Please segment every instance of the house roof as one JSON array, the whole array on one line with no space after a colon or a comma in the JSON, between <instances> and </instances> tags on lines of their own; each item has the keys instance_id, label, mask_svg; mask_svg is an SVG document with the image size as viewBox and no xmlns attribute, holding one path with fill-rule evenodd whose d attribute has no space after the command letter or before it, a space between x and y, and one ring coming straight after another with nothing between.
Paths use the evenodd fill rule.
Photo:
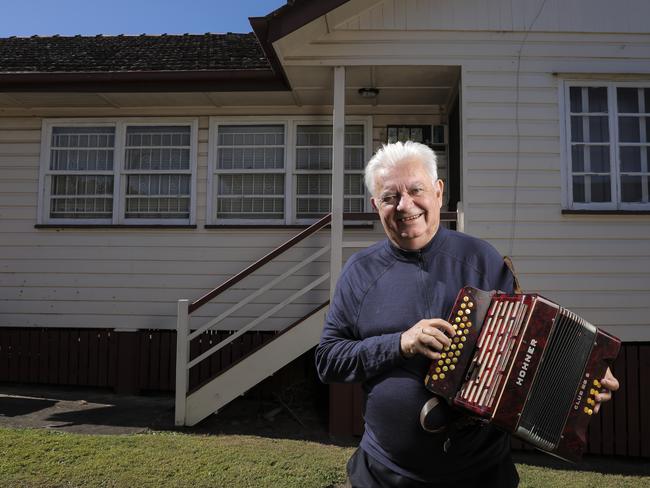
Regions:
<instances>
[{"instance_id":1,"label":"house roof","mask_svg":"<svg viewBox=\"0 0 650 488\"><path fill-rule=\"evenodd\" d=\"M104 36L44 37L35 36L26 38L16 37L0 39L0 72L102 72L161 71L193 71L255 69L272 69L254 33L242 34L229 34L175 35Z\"/></svg>"},{"instance_id":2,"label":"house roof","mask_svg":"<svg viewBox=\"0 0 650 488\"><path fill-rule=\"evenodd\" d=\"M349 0L289 0L287 4L265 16L250 19L255 33L233 34L110 36L38 37L16 37L0 39L0 91L155 91L286 90L290 86L271 43Z\"/></svg>"}]
</instances>

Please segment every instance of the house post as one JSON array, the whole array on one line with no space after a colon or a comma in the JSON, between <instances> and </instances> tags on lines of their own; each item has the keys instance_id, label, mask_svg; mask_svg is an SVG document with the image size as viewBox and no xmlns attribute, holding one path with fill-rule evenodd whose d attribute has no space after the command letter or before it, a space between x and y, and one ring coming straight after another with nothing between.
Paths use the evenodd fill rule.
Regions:
<instances>
[{"instance_id":1,"label":"house post","mask_svg":"<svg viewBox=\"0 0 650 488\"><path fill-rule=\"evenodd\" d=\"M333 112L333 140L332 163L332 201L331 210L332 214L331 229L330 289L330 298L332 297L342 266L343 230L344 184L344 156L345 114L345 67L337 65L334 69Z\"/></svg>"},{"instance_id":2,"label":"house post","mask_svg":"<svg viewBox=\"0 0 650 488\"><path fill-rule=\"evenodd\" d=\"M188 338L189 332L189 300L185 299L180 299L177 303L177 334L176 339L177 343L176 364L175 401L175 426L181 426L185 425L186 415L186 398L189 382L189 372L187 365L189 361L189 354L190 346Z\"/></svg>"}]
</instances>

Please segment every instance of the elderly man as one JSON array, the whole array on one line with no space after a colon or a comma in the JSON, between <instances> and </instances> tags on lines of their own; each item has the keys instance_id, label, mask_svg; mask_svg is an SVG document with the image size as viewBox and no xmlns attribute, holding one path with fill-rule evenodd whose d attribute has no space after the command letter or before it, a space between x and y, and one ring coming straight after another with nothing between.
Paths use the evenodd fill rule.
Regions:
<instances>
[{"instance_id":1,"label":"elderly man","mask_svg":"<svg viewBox=\"0 0 650 488\"><path fill-rule=\"evenodd\" d=\"M508 435L492 427L473 424L439 433L426 432L419 423L420 410L432 395L423 387L423 379L432 359L437 359L456 332L442 317L447 317L459 290L466 285L488 290L513 291L513 276L498 252L486 242L439 226L444 183L437 178L435 153L421 143L398 143L383 146L367 165L365 182L388 239L359 252L348 260L337 285L316 355L319 376L323 382L362 382L366 396L365 431L359 447L348 463L348 483L354 487L408 487L473 486L506 488L517 486L519 478L510 456ZM601 383L613 391L618 385L612 376ZM452 420L454 413L447 410L440 413ZM599 401L609 400L609 392L600 395Z\"/></svg>"}]
</instances>

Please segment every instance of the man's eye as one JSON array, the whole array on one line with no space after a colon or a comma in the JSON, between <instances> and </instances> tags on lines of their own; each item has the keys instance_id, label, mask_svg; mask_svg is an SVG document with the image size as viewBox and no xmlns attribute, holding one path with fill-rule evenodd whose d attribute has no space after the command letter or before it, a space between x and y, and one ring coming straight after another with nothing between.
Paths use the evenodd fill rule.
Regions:
<instances>
[{"instance_id":1,"label":"man's eye","mask_svg":"<svg viewBox=\"0 0 650 488\"><path fill-rule=\"evenodd\" d=\"M387 195L383 197L382 198L382 203L386 205L391 205L395 203L397 199L397 196L395 195Z\"/></svg>"},{"instance_id":2,"label":"man's eye","mask_svg":"<svg viewBox=\"0 0 650 488\"><path fill-rule=\"evenodd\" d=\"M414 188L409 191L411 192L409 192L411 196L416 196L420 195L425 191L423 190L425 189L417 187L419 188Z\"/></svg>"}]
</instances>

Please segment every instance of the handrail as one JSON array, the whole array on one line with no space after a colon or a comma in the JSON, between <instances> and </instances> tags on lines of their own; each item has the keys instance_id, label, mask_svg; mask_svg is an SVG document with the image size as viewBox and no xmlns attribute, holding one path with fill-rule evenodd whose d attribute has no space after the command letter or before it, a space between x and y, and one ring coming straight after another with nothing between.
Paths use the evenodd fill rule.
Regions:
<instances>
[{"instance_id":1,"label":"handrail","mask_svg":"<svg viewBox=\"0 0 650 488\"><path fill-rule=\"evenodd\" d=\"M189 305L189 313L192 313L229 288L234 285L290 248L301 241L310 236L330 223L332 215L330 213L325 216L260 259L226 281ZM379 220L378 214L374 212L357 213L349 212L343 214L344 220L364 220L369 221ZM457 212L441 212L440 221L457 221Z\"/></svg>"},{"instance_id":2,"label":"handrail","mask_svg":"<svg viewBox=\"0 0 650 488\"><path fill-rule=\"evenodd\" d=\"M331 212L289 240L226 281L189 305L189 312L190 314L220 294L246 277L292 247L299 242L310 236L330 223L331 219Z\"/></svg>"}]
</instances>

